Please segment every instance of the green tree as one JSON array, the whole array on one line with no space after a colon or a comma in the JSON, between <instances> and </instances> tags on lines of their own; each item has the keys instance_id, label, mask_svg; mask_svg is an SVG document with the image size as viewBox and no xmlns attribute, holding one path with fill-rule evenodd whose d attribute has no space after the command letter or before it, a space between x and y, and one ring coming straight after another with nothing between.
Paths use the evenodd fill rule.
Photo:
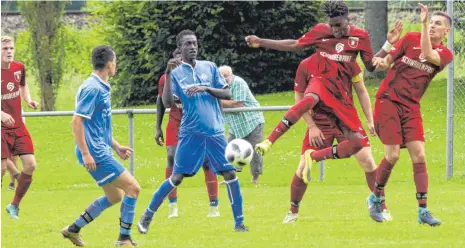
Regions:
<instances>
[{"instance_id":1,"label":"green tree","mask_svg":"<svg viewBox=\"0 0 465 248\"><path fill-rule=\"evenodd\" d=\"M118 57L118 75L115 79L113 92L119 105L154 104L157 94L157 82L164 72L167 61L175 47L175 37L182 29L190 29L196 32L200 46L200 59L211 60L219 65L226 64L232 66L236 74L245 78L255 93L273 92L292 89L296 69L301 60L311 54L312 50L300 53L291 53L249 48L244 41L245 35L254 34L262 37L278 39L298 38L317 22L320 16L319 9L321 2L235 2L231 1L221 2L102 2L89 4L87 9L103 22L102 28L108 35L108 42L114 47Z\"/></svg>"},{"instance_id":2,"label":"green tree","mask_svg":"<svg viewBox=\"0 0 465 248\"><path fill-rule=\"evenodd\" d=\"M40 86L41 104L41 110L49 111L53 112L57 93L62 78L63 72L62 64L64 55L63 34L63 10L66 2L62 1L55 1L51 2L43 1L27 1L18 3L21 10L21 14L25 19L28 24L29 29L33 55L33 65L36 69Z\"/></svg>"}]
</instances>

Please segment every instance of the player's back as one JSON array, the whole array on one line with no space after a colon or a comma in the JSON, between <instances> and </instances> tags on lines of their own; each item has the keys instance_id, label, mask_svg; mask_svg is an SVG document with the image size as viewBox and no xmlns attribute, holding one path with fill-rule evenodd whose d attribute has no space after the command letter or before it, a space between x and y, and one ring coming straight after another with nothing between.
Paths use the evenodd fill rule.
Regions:
<instances>
[{"instance_id":1,"label":"player's back","mask_svg":"<svg viewBox=\"0 0 465 248\"><path fill-rule=\"evenodd\" d=\"M212 135L224 133L224 123L218 99L207 92L200 92L196 93L191 96L187 95L187 89L193 86L200 86L216 88L224 88L226 85L223 78L219 73L218 69L214 63L207 61L203 61L197 60L194 68L185 62L172 71L171 75L171 79L174 95L179 98L183 106L182 117L180 131L180 135L188 133L194 133L208 135Z\"/></svg>"},{"instance_id":2,"label":"player's back","mask_svg":"<svg viewBox=\"0 0 465 248\"><path fill-rule=\"evenodd\" d=\"M112 155L111 149L112 139L111 98L110 85L102 80L93 73L89 78L82 83L76 95L76 105L75 114L84 117L85 119L83 123L86 141L91 154L96 162L102 161ZM82 155L76 145L76 151L79 159L82 160Z\"/></svg>"},{"instance_id":3,"label":"player's back","mask_svg":"<svg viewBox=\"0 0 465 248\"><path fill-rule=\"evenodd\" d=\"M24 125L22 118L21 103L20 91L20 87L25 85L25 69L23 64L17 61L13 61L8 69L2 69L1 78L2 83L1 90L2 96L1 107L2 111L11 115L15 122L14 127L8 127L2 124L2 130L14 130L23 127Z\"/></svg>"},{"instance_id":4,"label":"player's back","mask_svg":"<svg viewBox=\"0 0 465 248\"><path fill-rule=\"evenodd\" d=\"M434 76L442 70L453 58L452 52L442 44L438 45L433 45L432 48L438 52L441 58L441 65L435 65L427 61L423 56L421 49L421 33L417 32L409 32L397 42L390 52L394 62L392 68L388 70L387 76L382 82L377 94L377 98L382 98L384 97L411 107L418 108L421 99Z\"/></svg>"}]
</instances>

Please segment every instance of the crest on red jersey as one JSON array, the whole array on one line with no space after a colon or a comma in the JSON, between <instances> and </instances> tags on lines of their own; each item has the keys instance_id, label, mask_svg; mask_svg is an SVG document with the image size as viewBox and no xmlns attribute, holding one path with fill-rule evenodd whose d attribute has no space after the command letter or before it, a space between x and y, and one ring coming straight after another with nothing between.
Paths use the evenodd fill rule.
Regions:
<instances>
[{"instance_id":1,"label":"crest on red jersey","mask_svg":"<svg viewBox=\"0 0 465 248\"><path fill-rule=\"evenodd\" d=\"M423 54L421 53L419 56L420 63L421 61L422 63L427 61L425 60L427 59L425 59Z\"/></svg>"},{"instance_id":2,"label":"crest on red jersey","mask_svg":"<svg viewBox=\"0 0 465 248\"><path fill-rule=\"evenodd\" d=\"M356 48L357 47L359 42L359 38L357 37L349 37L348 41L348 45L352 48Z\"/></svg>"},{"instance_id":3,"label":"crest on red jersey","mask_svg":"<svg viewBox=\"0 0 465 248\"><path fill-rule=\"evenodd\" d=\"M21 76L22 72L21 71L18 71L14 72L14 77L16 81L16 82L20 82L21 80Z\"/></svg>"}]
</instances>

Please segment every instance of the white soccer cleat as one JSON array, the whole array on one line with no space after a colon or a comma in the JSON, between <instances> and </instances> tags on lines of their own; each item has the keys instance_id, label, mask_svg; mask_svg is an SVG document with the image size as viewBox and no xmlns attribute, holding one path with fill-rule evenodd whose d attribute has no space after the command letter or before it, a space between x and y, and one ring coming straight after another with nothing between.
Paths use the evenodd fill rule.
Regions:
<instances>
[{"instance_id":1,"label":"white soccer cleat","mask_svg":"<svg viewBox=\"0 0 465 248\"><path fill-rule=\"evenodd\" d=\"M393 219L389 210L388 209L384 209L382 212L382 216L385 221L392 221Z\"/></svg>"},{"instance_id":2,"label":"white soccer cleat","mask_svg":"<svg viewBox=\"0 0 465 248\"><path fill-rule=\"evenodd\" d=\"M168 208L168 218L173 218L178 217L178 212L177 203L169 203Z\"/></svg>"},{"instance_id":3,"label":"white soccer cleat","mask_svg":"<svg viewBox=\"0 0 465 248\"><path fill-rule=\"evenodd\" d=\"M207 217L211 217L209 218L215 217L219 217L220 215L219 209L218 206L210 206Z\"/></svg>"},{"instance_id":4,"label":"white soccer cleat","mask_svg":"<svg viewBox=\"0 0 465 248\"><path fill-rule=\"evenodd\" d=\"M298 217L298 213L292 213L290 210L286 215L282 223L284 224L295 223L297 221Z\"/></svg>"}]
</instances>

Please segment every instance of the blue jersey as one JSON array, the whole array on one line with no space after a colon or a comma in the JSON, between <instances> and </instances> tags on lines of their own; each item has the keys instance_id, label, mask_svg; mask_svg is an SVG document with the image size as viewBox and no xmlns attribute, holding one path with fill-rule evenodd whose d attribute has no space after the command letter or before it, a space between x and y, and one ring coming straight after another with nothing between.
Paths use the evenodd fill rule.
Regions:
<instances>
[{"instance_id":1,"label":"blue jersey","mask_svg":"<svg viewBox=\"0 0 465 248\"><path fill-rule=\"evenodd\" d=\"M189 64L183 63L171 72L171 80L173 93L181 102L183 106L183 116L181 122L179 134L181 136L188 133L194 133L208 135L212 135L224 133L224 123L219 101L220 100L206 92L197 93L190 97L186 94L186 90L191 87L197 85L214 88L223 88L227 86L217 67L214 63L207 61L197 61L194 68Z\"/></svg>"},{"instance_id":2,"label":"blue jersey","mask_svg":"<svg viewBox=\"0 0 465 248\"><path fill-rule=\"evenodd\" d=\"M85 119L83 123L86 142L91 155L94 159L96 163L109 159L113 156L111 148L112 140L112 126L110 90L111 89L109 84L103 81L96 75L93 74L87 80L83 82L78 91L76 97L76 105L74 114L84 117ZM80 163L83 163L81 152L76 144L76 154Z\"/></svg>"}]
</instances>

